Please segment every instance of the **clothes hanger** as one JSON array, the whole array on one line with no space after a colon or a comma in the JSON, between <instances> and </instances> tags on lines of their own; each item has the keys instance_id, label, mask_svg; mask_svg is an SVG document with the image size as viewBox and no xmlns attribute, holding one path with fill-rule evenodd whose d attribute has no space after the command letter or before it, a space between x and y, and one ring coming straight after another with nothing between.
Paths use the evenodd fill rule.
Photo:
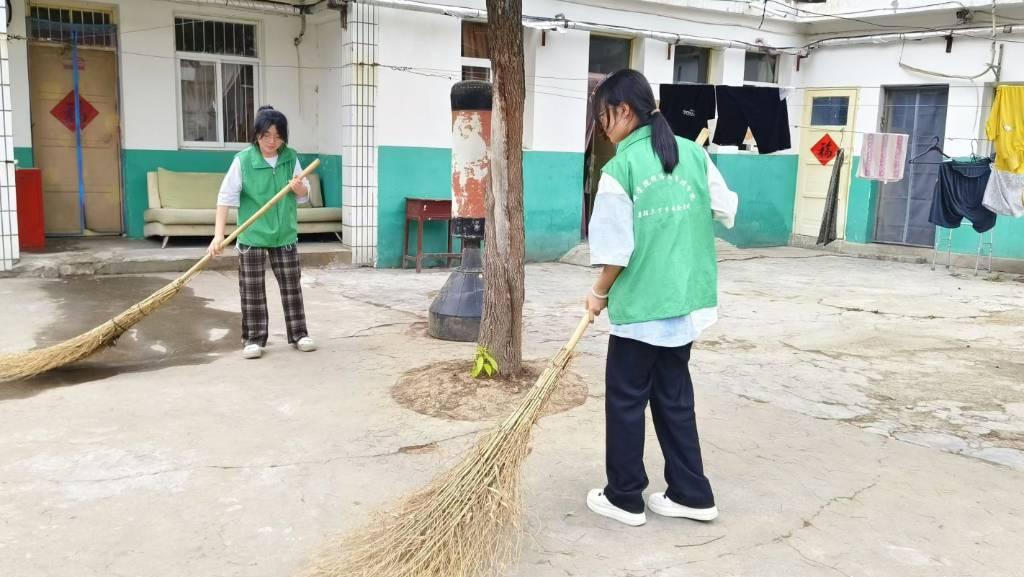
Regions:
<instances>
[{"instance_id":1,"label":"clothes hanger","mask_svg":"<svg viewBox=\"0 0 1024 577\"><path fill-rule=\"evenodd\" d=\"M945 159L952 160L954 159L945 153L939 145L941 140L936 136L932 145L924 151L908 161L908 164L935 165L941 165L946 161L932 162L918 162L918 160L933 151L938 151Z\"/></svg>"},{"instance_id":2,"label":"clothes hanger","mask_svg":"<svg viewBox=\"0 0 1024 577\"><path fill-rule=\"evenodd\" d=\"M981 139L973 138L975 139L971 139L972 147L971 162L981 162L983 161L991 163L995 162L995 154L993 153L986 156L979 156L976 151L977 151L977 146Z\"/></svg>"}]
</instances>

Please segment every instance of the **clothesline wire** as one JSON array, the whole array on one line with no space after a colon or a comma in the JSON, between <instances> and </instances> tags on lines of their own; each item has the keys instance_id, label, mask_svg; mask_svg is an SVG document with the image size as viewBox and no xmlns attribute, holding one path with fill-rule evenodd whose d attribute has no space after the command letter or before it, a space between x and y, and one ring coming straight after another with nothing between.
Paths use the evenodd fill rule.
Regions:
<instances>
[{"instance_id":1,"label":"clothesline wire","mask_svg":"<svg viewBox=\"0 0 1024 577\"><path fill-rule=\"evenodd\" d=\"M803 13L829 18L866 24L876 29L897 29L909 32L919 31L930 32L945 32L953 36L977 38L973 35L961 33L953 28L935 28L927 27L883 24L849 16L858 12L837 13L829 14L814 11L801 7L794 7L777 0L764 0L762 4L765 12L769 3L773 3L787 10L789 14L796 15ZM747 29L762 32L764 21L757 27L743 24L696 20L691 17L679 17L661 13L636 11L637 10L610 7L576 0L563 0L567 3L619 12L638 13L656 16L676 20L713 26ZM155 26L135 29L122 29L118 31L119 35L133 34L178 27L177 22ZM826 35L800 46L780 47L771 47L779 50L807 49L825 40L838 37ZM755 49L762 49L766 47L755 43L732 39ZM1013 43L1024 43L1024 42L1005 38L999 41ZM891 12L884 10L889 14L899 14L900 8L894 8ZM1006 23L1019 23L1020 21L1003 18ZM991 21L983 24L997 25L999 21ZM20 39L17 35L8 34L9 38ZM992 13L984 10L975 11L991 15ZM930 6L941 6L949 3L927 5ZM718 38L708 37L714 39L723 40Z\"/></svg>"},{"instance_id":2,"label":"clothesline wire","mask_svg":"<svg viewBox=\"0 0 1024 577\"><path fill-rule=\"evenodd\" d=\"M929 109L934 108L964 108L973 109L986 108L985 106L976 104L952 104L948 103L944 104L902 104L868 103L858 102L855 108L910 108L912 107ZM535 83L533 87L548 90L562 91L565 96L584 94L588 92L574 89L551 85ZM788 107L794 109L803 109L811 106L812 102L797 103L787 102ZM793 90L834 90L827 88L801 88ZM887 88L883 87L860 86L862 87L848 87L848 89L860 88L864 89L881 88ZM963 88L971 88L975 90L985 89L981 86L972 87L968 86Z\"/></svg>"},{"instance_id":3,"label":"clothesline wire","mask_svg":"<svg viewBox=\"0 0 1024 577\"><path fill-rule=\"evenodd\" d=\"M819 16L831 17L842 20L859 21L851 17L857 15L864 15L877 12L881 16L889 16L898 15L902 13L909 14L911 9L918 10L925 8L947 7L956 8L950 4L964 6L960 2L950 1L916 6L911 8L879 8L822 14L800 7L791 6L782 2L771 0L764 0L762 4L762 12L766 11L767 4L775 3L788 15L799 16L803 13ZM732 23L703 21L695 20L689 17L678 17L655 12L646 12L616 8L583 2L579 0L562 0L567 3L622 12L626 12L657 16L670 19L710 25L727 26L762 31L762 28ZM130 34L148 32L174 27L178 24L165 24L149 27L130 29L120 29L119 34ZM749 6L749 0L719 0L722 1ZM991 11L979 9L971 9L975 13L991 15ZM1019 22L1016 20L1002 17L1003 22ZM729 13L730 16L754 16L750 15ZM868 22L875 28L883 26L873 22Z\"/></svg>"},{"instance_id":4,"label":"clothesline wire","mask_svg":"<svg viewBox=\"0 0 1024 577\"><path fill-rule=\"evenodd\" d=\"M460 79L461 70L376 63L374 66L400 72L405 72L427 76L451 79ZM261 62L252 62L252 66L267 69L342 70L352 65L330 66L301 66L281 64L268 64ZM833 90L854 89L883 89L891 87L884 85L847 85L836 87L795 87L777 86L778 88L794 91ZM579 78L543 75L526 75L527 79L559 80L563 81L582 82L590 79L583 77ZM121 53L142 57L172 60L178 59L178 56L159 55L122 50ZM589 91L568 87L538 83L534 86L565 91L573 91L578 94L589 95ZM947 89L965 89L978 90L979 86L965 85L948 85ZM963 105L953 104L947 106L960 107L975 107L971 105ZM857 106L886 106L873 104L860 104Z\"/></svg>"},{"instance_id":5,"label":"clothesline wire","mask_svg":"<svg viewBox=\"0 0 1024 577\"><path fill-rule=\"evenodd\" d=\"M283 65L270 65L262 63L257 64L254 60L253 66L269 69L322 70L342 70L345 66L332 67ZM176 54L169 56L165 54L156 54L120 49L120 53L144 57L174 59L180 57ZM528 78L542 78L546 79L583 82L589 79L588 77L570 77L535 75ZM455 74L461 73L461 71L412 67L400 67L409 71L418 70L423 70L431 72L447 72ZM176 25L163 25L161 26L120 32L124 34L138 32L149 32L166 28L172 28ZM0 34L0 37L5 37L10 40L28 40L27 37L7 32ZM881 86L850 86L858 88L872 88ZM793 89L802 90L810 89L805 87L797 87ZM87 34L80 37L87 40L91 36ZM974 88L971 86L954 86L958 88ZM624 11L619 8L607 8L614 10ZM96 37L105 38L105 35L97 35ZM936 31L945 32L949 31L936 29ZM575 1L574 3L584 4L583 2ZM1003 39L999 42L1005 42L1009 40ZM759 48L761 47L753 44L751 45ZM814 13L802 8L802 10Z\"/></svg>"},{"instance_id":6,"label":"clothesline wire","mask_svg":"<svg viewBox=\"0 0 1024 577\"><path fill-rule=\"evenodd\" d=\"M672 20L718 27L744 29L759 32L764 32L764 18L771 0L761 3L763 12L761 24L757 26L736 23L711 21L671 15L662 13L618 8L586 2L579 0L562 0L566 3L618 12L656 16ZM178 23L171 23L141 28L127 29L119 29L118 34L123 35L142 33L177 27ZM801 9L789 6L780 2L775 2L788 11L783 11L788 15L797 16ZM910 31L919 30L927 30L920 27L894 26L871 24L877 27L900 28ZM741 42L753 48L762 48L757 43ZM838 19L844 19L845 12L833 15ZM745 0L734 0L738 3L747 4ZM810 14L815 14L809 11L802 10ZM737 14L728 14L733 17ZM787 21L786 24L795 24ZM853 14L857 12L849 12Z\"/></svg>"},{"instance_id":7,"label":"clothesline wire","mask_svg":"<svg viewBox=\"0 0 1024 577\"><path fill-rule=\"evenodd\" d=\"M590 7L607 9L612 11L638 13L664 17L668 19L721 27L747 29L760 32L765 32L757 27L733 23L722 23L697 20L660 14L652 12L638 12L630 10L625 10L581 2L577 0L564 0L568 3ZM143 28L118 30L119 35L124 35L148 32L177 27L177 23L172 23ZM765 47L756 43L733 39L720 38L711 36L703 36L706 38L716 40L727 40L743 44L752 49L758 50ZM640 30L626 26L616 25L620 28L630 30ZM95 36L107 37L101 33ZM552 20L552 26L558 23Z\"/></svg>"},{"instance_id":8,"label":"clothesline wire","mask_svg":"<svg viewBox=\"0 0 1024 577\"><path fill-rule=\"evenodd\" d=\"M799 124L790 124L790 128L811 129L820 130L826 132L842 132L846 134L864 135L869 134L875 134L883 131L880 130L870 131L864 131L845 129L841 127L814 126ZM952 141L988 141L988 138L976 137L947 137L943 140Z\"/></svg>"},{"instance_id":9,"label":"clothesline wire","mask_svg":"<svg viewBox=\"0 0 1024 577\"><path fill-rule=\"evenodd\" d=\"M455 81L460 79L461 70L426 68L378 63L375 67L426 77ZM535 82L534 87L546 90L534 90L534 94L586 101L589 95L589 91ZM973 109L984 108L978 105L958 104L932 105L911 105L858 103L859 108L871 108L888 107L892 108L917 106L921 108L969 108ZM319 66L303 66L271 64L253 61L251 65L263 69L343 70L349 65L323 67ZM121 53L135 56L168 60L178 60L178 56L159 55L122 50ZM574 78L538 75L529 75L528 79L564 80L569 81L583 81L583 78ZM842 87L841 89L883 89L887 86L877 85L855 85ZM794 87L786 89L797 91L822 90L822 87ZM949 89L966 89L979 90L977 86L949 85ZM792 109L802 109L811 104L786 103Z\"/></svg>"},{"instance_id":10,"label":"clothesline wire","mask_svg":"<svg viewBox=\"0 0 1024 577\"><path fill-rule=\"evenodd\" d=\"M456 81L461 79L461 70L419 67L376 63L375 67L421 76ZM589 91L554 85L539 83L535 83L534 87L546 90L533 90L534 94L584 101L589 98ZM331 66L300 66L284 64L269 64L253 60L250 65L263 69L322 70L343 70L351 65ZM890 108L917 106L923 108L962 108L981 109L986 107L979 105L957 104L933 105L913 105L860 103L858 107L867 108L892 107ZM176 60L183 57L176 55L161 55L122 50L122 54L155 59ZM538 79L583 82L588 78L579 78L539 75L528 75L526 79ZM834 89L883 89L888 87L881 85L853 85ZM794 91L806 91L827 89L822 87L779 87ZM980 87L972 85L948 85L947 89L969 89L977 91ZM808 104L786 103L790 107L796 109L805 108ZM18 39L24 39L8 34L8 36Z\"/></svg>"}]
</instances>

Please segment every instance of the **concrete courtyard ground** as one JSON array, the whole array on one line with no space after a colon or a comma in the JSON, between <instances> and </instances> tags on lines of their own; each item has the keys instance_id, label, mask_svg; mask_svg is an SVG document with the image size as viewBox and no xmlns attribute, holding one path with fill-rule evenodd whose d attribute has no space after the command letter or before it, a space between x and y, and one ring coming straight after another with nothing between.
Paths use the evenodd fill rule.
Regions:
<instances>
[{"instance_id":1,"label":"concrete courtyard ground","mask_svg":"<svg viewBox=\"0 0 1024 577\"><path fill-rule=\"evenodd\" d=\"M587 335L573 366L590 391L584 404L540 421L525 474L529 535L511 577L1020 576L1024 558L1024 283L1014 276L982 276L784 248L760 251L722 251L721 320L699 343L693 361L705 462L723 515L710 525L657 518L635 530L592 515L584 505L585 492L603 484L603 358L608 326L603 318ZM451 463L488 424L437 419L405 409L393 400L390 387L406 372L429 363L471 357L473 345L438 342L425 336L426 309L448 273L311 268L305 271L307 313L322 350L306 355L285 347L279 303L271 298L272 347L261 361L244 361L238 354L237 280L232 272L204 272L184 294L123 337L116 348L81 366L22 384L0 385L0 576L151 577L287 577L333 536L353 528ZM14 351L59 340L93 326L166 282L172 275L0 280L0 352ZM593 271L564 263L528 267L525 356L541 360L556 352L576 324ZM648 470L654 491L663 489L660 454L649 426Z\"/></svg>"}]
</instances>

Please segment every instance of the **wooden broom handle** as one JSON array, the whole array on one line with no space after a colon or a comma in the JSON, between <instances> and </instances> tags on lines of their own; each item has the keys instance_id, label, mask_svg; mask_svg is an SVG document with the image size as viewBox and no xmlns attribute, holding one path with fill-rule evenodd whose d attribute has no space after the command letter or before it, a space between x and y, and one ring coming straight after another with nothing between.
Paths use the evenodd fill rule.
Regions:
<instances>
[{"instance_id":1,"label":"wooden broom handle","mask_svg":"<svg viewBox=\"0 0 1024 577\"><path fill-rule=\"evenodd\" d=\"M220 248L223 249L230 245L239 235L261 217L273 206L292 190L290 182L284 187L255 213L237 228L221 242ZM301 173L297 178L303 179L308 177L320 164L319 159L314 159Z\"/></svg>"},{"instance_id":2,"label":"wooden broom handle","mask_svg":"<svg viewBox=\"0 0 1024 577\"><path fill-rule=\"evenodd\" d=\"M709 131L707 127L703 128L695 141L696 144L703 146L707 140L709 136Z\"/></svg>"},{"instance_id":3,"label":"wooden broom handle","mask_svg":"<svg viewBox=\"0 0 1024 577\"><path fill-rule=\"evenodd\" d=\"M581 320L569 341L565 346L565 350L570 351L574 350L578 343L593 321L594 317L588 311Z\"/></svg>"},{"instance_id":4,"label":"wooden broom handle","mask_svg":"<svg viewBox=\"0 0 1024 577\"><path fill-rule=\"evenodd\" d=\"M219 244L220 248L223 249L230 245L241 233L249 227L287 194L291 191L291 182L282 188L279 192L266 203L254 214L239 226ZM205 255L180 277L174 281L183 285L206 266L206 265L213 257L207 252ZM319 166L320 162L318 159L314 159L301 173L297 178L306 178L310 174Z\"/></svg>"}]
</instances>

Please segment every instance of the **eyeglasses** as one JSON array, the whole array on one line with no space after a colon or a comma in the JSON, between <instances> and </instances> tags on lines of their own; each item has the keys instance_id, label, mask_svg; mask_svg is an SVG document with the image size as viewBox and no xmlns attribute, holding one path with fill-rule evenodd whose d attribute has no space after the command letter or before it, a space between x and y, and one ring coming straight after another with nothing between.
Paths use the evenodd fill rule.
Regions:
<instances>
[{"instance_id":1,"label":"eyeglasses","mask_svg":"<svg viewBox=\"0 0 1024 577\"><path fill-rule=\"evenodd\" d=\"M264 133L259 135L257 139L269 142L283 142L283 139L279 135L275 134L268 133Z\"/></svg>"}]
</instances>

